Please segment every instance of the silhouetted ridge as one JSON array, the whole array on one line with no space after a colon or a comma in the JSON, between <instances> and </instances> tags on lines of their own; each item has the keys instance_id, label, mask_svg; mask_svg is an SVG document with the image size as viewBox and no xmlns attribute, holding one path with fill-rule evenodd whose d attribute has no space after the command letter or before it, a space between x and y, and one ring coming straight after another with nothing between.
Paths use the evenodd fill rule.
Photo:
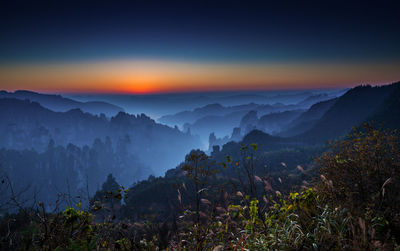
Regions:
<instances>
[{"instance_id":1,"label":"silhouetted ridge","mask_svg":"<svg viewBox=\"0 0 400 251\"><path fill-rule=\"evenodd\" d=\"M259 148L264 151L267 150L269 150L267 151L279 149L284 146L290 144L287 140L280 137L270 135L270 134L263 132L259 130L254 130L249 133L243 137L243 140L239 143L242 145L249 145L254 143L258 144Z\"/></svg>"},{"instance_id":2,"label":"silhouetted ridge","mask_svg":"<svg viewBox=\"0 0 400 251\"><path fill-rule=\"evenodd\" d=\"M282 130L284 131L278 134L278 135L286 137L297 135L306 131L312 128L315 124L325 113L328 110L334 105L338 98L334 98L329 100L317 103L312 106L305 112L295 119L288 125Z\"/></svg>"},{"instance_id":3,"label":"silhouetted ridge","mask_svg":"<svg viewBox=\"0 0 400 251\"><path fill-rule=\"evenodd\" d=\"M302 101L296 104L300 107L303 108L308 108L313 105L319 102L322 102L328 100L332 98L333 97L325 93L323 93L321 94L313 95L309 97L308 97Z\"/></svg>"},{"instance_id":4,"label":"silhouetted ridge","mask_svg":"<svg viewBox=\"0 0 400 251\"><path fill-rule=\"evenodd\" d=\"M388 85L377 87L373 87L369 85L364 85L356 87L350 90L338 99L335 103L321 118L311 129L300 135L296 138L310 142L321 142L343 136L349 132L352 127L360 125L363 122L376 111L383 102L395 89L397 84Z\"/></svg>"},{"instance_id":5,"label":"silhouetted ridge","mask_svg":"<svg viewBox=\"0 0 400 251\"><path fill-rule=\"evenodd\" d=\"M220 111L224 108L221 104L217 103L213 103L215 104L210 104L200 108L196 108L194 111L195 112L205 113L210 112L216 112Z\"/></svg>"},{"instance_id":6,"label":"silhouetted ridge","mask_svg":"<svg viewBox=\"0 0 400 251\"><path fill-rule=\"evenodd\" d=\"M44 107L57 112L64 112L73 109L80 109L84 112L88 112L94 114L100 114L102 113L108 116L112 116L116 114L120 111L123 111L124 109L118 106L114 105L104 102L99 101L85 102L81 102L67 98L60 96L62 95L44 94L38 93L30 91L22 90L18 90L14 92L0 91L0 98L14 98L23 100L26 99L40 103Z\"/></svg>"},{"instance_id":7,"label":"silhouetted ridge","mask_svg":"<svg viewBox=\"0 0 400 251\"><path fill-rule=\"evenodd\" d=\"M243 144L248 144L252 142L255 143L266 142L271 141L275 141L279 139L279 137L273 136L267 133L265 133L259 130L254 130L252 131L246 135L244 137L242 141Z\"/></svg>"},{"instance_id":8,"label":"silhouetted ridge","mask_svg":"<svg viewBox=\"0 0 400 251\"><path fill-rule=\"evenodd\" d=\"M377 109L374 114L371 115L368 119L368 121L372 122L380 126L387 127L393 129L400 128L400 81L394 84L393 92L392 90L390 94Z\"/></svg>"},{"instance_id":9,"label":"silhouetted ridge","mask_svg":"<svg viewBox=\"0 0 400 251\"><path fill-rule=\"evenodd\" d=\"M197 138L165 125L158 124L145 114L133 115L121 112L109 120L104 117L82 112L80 109L73 109L66 112L55 112L43 107L38 103L27 100L11 99L0 99L0 146L8 149L23 150L32 148L39 152L46 151L50 139L57 145L66 146L71 143L79 147L92 144L97 138L102 139L109 137L113 146L121 148L122 141L129 142L128 152L133 153L145 164L151 167L158 176L168 169L175 167L186 152L200 144Z\"/></svg>"},{"instance_id":10,"label":"silhouetted ridge","mask_svg":"<svg viewBox=\"0 0 400 251\"><path fill-rule=\"evenodd\" d=\"M144 114L136 115L129 114L124 112L119 112L116 116L111 118L110 122L112 123L110 124L116 124L128 126L131 126L139 124L155 124L156 122L148 116Z\"/></svg>"}]
</instances>

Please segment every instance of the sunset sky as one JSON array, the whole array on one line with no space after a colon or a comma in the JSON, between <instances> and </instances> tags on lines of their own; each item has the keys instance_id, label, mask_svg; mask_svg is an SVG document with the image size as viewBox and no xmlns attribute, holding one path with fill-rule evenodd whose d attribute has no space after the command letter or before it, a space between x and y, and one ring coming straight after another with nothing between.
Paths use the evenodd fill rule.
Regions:
<instances>
[{"instance_id":1,"label":"sunset sky","mask_svg":"<svg viewBox=\"0 0 400 251\"><path fill-rule=\"evenodd\" d=\"M395 2L355 2L350 3L326 2L322 5L310 2L306 4L284 2L284 4L260 3L248 1L186 1L178 2L164 1L160 3L149 1L84 1L78 2L68 1L36 2L11 1L3 5L0 11L0 89L10 90L25 89L43 92L70 93L137 93L142 94L172 92L235 90L274 90L349 87L365 83L382 84L400 80L400 26L399 9Z\"/></svg>"}]
</instances>

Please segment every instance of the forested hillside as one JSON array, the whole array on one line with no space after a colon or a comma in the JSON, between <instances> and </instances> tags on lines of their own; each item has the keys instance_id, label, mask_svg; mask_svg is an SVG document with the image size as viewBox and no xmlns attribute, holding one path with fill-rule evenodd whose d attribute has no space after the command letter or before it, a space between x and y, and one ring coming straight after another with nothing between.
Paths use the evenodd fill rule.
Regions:
<instances>
[{"instance_id":1,"label":"forested hillside","mask_svg":"<svg viewBox=\"0 0 400 251\"><path fill-rule=\"evenodd\" d=\"M69 193L73 196L93 194L105 180L107 174L111 173L118 179L121 184L128 186L137 181L145 179L150 175L161 175L168 169L176 166L189 150L200 145L197 138L173 128L159 124L145 115L130 115L122 112L109 119L103 115L93 115L76 109L65 112L55 112L43 107L38 103L27 100L11 99L0 99L0 162L1 172L17 184L15 188L17 192L26 190L24 200L34 195L43 202L54 202L59 193L64 194Z\"/></svg>"},{"instance_id":2,"label":"forested hillside","mask_svg":"<svg viewBox=\"0 0 400 251\"><path fill-rule=\"evenodd\" d=\"M195 250L247 249L254 250L296 250L321 249L368 250L372 249L395 250L399 248L399 187L400 139L397 132L383 132L366 125L344 139L332 145L330 149L321 155L321 149L287 150L263 153L256 144L244 145L240 149L242 158L235 159L228 155L220 163L215 155L209 156L200 151L192 151L177 169L169 171L164 179L152 177L128 189L120 185L111 174L91 200L91 208L82 209L81 198L74 198L76 204L64 210L47 213L42 203L30 208L21 208L18 214L6 215L2 217L1 245L12 248L24 248L53 249L63 247L79 249L162 250L186 249ZM18 207L18 197L11 196L9 204ZM304 158L316 154L320 155L314 165L312 159ZM11 236L7 237L5 232L11 221ZM10 181L3 179L3 186L12 188ZM289 160L279 164L282 159Z\"/></svg>"},{"instance_id":3,"label":"forested hillside","mask_svg":"<svg viewBox=\"0 0 400 251\"><path fill-rule=\"evenodd\" d=\"M168 1L164 0L82 1L57 0L53 1L11 0L0 3L0 250L69 251L376 251L400 251L400 1Z\"/></svg>"},{"instance_id":4,"label":"forested hillside","mask_svg":"<svg viewBox=\"0 0 400 251\"><path fill-rule=\"evenodd\" d=\"M363 86L359 86L350 90L338 99L334 104L321 118L311 129L298 136L299 139L303 139L310 142L322 142L337 137L343 136L348 133L351 128L367 120L383 103L389 96L400 84L399 82L394 84L379 87Z\"/></svg>"},{"instance_id":5,"label":"forested hillside","mask_svg":"<svg viewBox=\"0 0 400 251\"><path fill-rule=\"evenodd\" d=\"M350 90L341 97L315 104L305 111L295 110L258 117L254 110L243 117L240 128L235 128L231 138L218 139L211 133L209 153L190 146L197 139L175 128L161 125L143 114L137 116L121 113L110 119L73 110L64 113L54 112L27 100L1 99L1 115L5 118L1 123L3 148L0 152L3 197L0 202L3 217L1 223L4 227L11 222L13 237L2 237L1 244L10 247L21 248L25 245L40 249L54 249L58 247L95 249L174 250L178 249L201 250L229 249L272 250L342 249L349 250L379 249L390 250L399 248L398 187L400 158L399 151L400 137L397 131L388 131L400 127L396 114L399 101L399 83L381 87L361 86ZM180 147L179 153L185 153L179 164L167 171L164 176L148 175L155 173L152 163L165 167L168 155ZM285 132L296 136L287 137L272 135L260 130L250 130L266 124L273 126L272 122L282 121L276 128L287 128ZM339 113L346 117L345 121L338 119ZM31 235L23 235L24 231L32 231ZM11 238L15 244L7 244Z\"/></svg>"}]
</instances>

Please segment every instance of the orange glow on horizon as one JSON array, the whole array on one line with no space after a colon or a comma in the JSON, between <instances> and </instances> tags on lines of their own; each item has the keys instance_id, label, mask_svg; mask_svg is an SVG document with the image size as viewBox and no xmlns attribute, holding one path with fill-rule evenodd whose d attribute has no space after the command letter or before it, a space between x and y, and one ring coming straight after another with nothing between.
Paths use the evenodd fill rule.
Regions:
<instances>
[{"instance_id":1,"label":"orange glow on horizon","mask_svg":"<svg viewBox=\"0 0 400 251\"><path fill-rule=\"evenodd\" d=\"M120 61L113 61L69 64L0 66L0 88L8 91L23 89L45 92L68 93L98 93L143 94L181 92L208 91L272 90L327 88L335 88L350 87L364 83L378 84L394 82L400 80L400 62L382 64L372 63L345 64L321 63L239 64L193 63L173 61L162 61L138 60Z\"/></svg>"}]
</instances>

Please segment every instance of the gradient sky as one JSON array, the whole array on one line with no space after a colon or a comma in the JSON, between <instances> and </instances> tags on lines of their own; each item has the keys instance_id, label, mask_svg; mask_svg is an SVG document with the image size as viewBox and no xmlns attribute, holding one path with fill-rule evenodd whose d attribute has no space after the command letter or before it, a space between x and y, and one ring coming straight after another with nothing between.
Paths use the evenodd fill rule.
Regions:
<instances>
[{"instance_id":1,"label":"gradient sky","mask_svg":"<svg viewBox=\"0 0 400 251\"><path fill-rule=\"evenodd\" d=\"M320 1L319 3L298 1L294 2L284 1L280 3L244 1L171 1L153 2L148 0L138 1L53 1L49 2L31 1L27 2L15 0L1 5L0 16L0 89L12 90L25 89L47 92L88 92L139 93L227 90L251 90L325 88L341 88L365 83L382 84L400 80L400 9L396 1L366 1L338 2Z\"/></svg>"}]
</instances>

